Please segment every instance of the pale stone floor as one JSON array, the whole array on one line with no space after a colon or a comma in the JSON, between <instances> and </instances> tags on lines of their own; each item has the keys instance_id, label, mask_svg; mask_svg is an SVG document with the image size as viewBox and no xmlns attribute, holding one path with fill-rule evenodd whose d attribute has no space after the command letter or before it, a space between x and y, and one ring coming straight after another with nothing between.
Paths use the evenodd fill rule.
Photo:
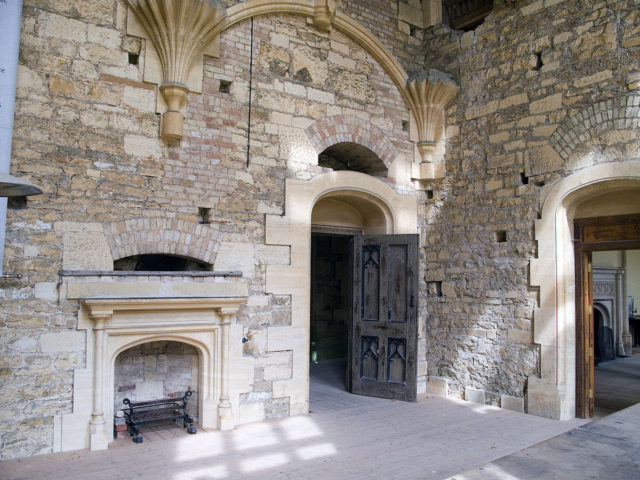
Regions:
<instances>
[{"instance_id":1,"label":"pale stone floor","mask_svg":"<svg viewBox=\"0 0 640 480\"><path fill-rule=\"evenodd\" d=\"M195 435L188 435L178 428L148 431L143 444L135 445L128 440L115 442L108 450L98 452L80 451L39 456L0 463L0 479L151 479L184 480L227 479L365 479L378 478L440 480L445 478L510 480L559 478L566 479L601 478L619 478L602 469L597 450L602 449L622 463L621 474L633 467L638 475L627 475L625 479L640 478L640 424L640 404L593 424L580 420L560 422L486 406L432 396L422 396L416 404L349 395L339 387L341 377L332 372L311 370L317 379L311 384L311 414L241 426L230 432L200 431ZM577 443L588 446L587 454L578 455L572 462L561 456ZM565 463L564 476L553 476L551 470L556 461ZM626 440L627 451L613 447L614 438L619 442ZM556 449L546 446L560 441ZM595 471L601 471L594 476L584 472ZM540 457L534 456L537 447Z\"/></svg>"}]
</instances>

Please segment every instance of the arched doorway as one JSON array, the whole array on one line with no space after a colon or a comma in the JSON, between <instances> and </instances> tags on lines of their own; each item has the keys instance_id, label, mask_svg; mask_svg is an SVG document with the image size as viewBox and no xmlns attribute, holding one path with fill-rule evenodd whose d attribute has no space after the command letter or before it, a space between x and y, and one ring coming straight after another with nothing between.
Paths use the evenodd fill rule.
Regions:
<instances>
[{"instance_id":1,"label":"arched doorway","mask_svg":"<svg viewBox=\"0 0 640 480\"><path fill-rule=\"evenodd\" d=\"M312 232L318 227L337 228L339 233L350 235L356 233L348 230L354 228L384 234L411 234L417 236L417 203L415 197L399 194L381 180L362 173L342 170L320 175L310 180L286 179L285 216L267 215L266 230L267 245L290 245L291 257L290 265L268 265L267 270L267 293L291 296L291 325L284 327L272 327L268 329L267 351L292 350L292 379L274 383L274 396L290 397L290 414L307 413L309 409L309 381L311 305L311 263Z\"/></svg>"},{"instance_id":2,"label":"arched doorway","mask_svg":"<svg viewBox=\"0 0 640 480\"><path fill-rule=\"evenodd\" d=\"M351 391L351 377L349 368L351 312L353 290L352 286L353 240L355 236L392 233L391 214L388 208L373 197L359 192L345 190L331 192L318 199L313 208L311 218L312 233L311 240L310 348L311 352L310 379L310 402L315 403L314 409L321 408L313 397L324 399L332 388Z\"/></svg>"},{"instance_id":3,"label":"arched doorway","mask_svg":"<svg viewBox=\"0 0 640 480\"><path fill-rule=\"evenodd\" d=\"M416 365L417 361L417 235L393 235L392 212L384 202L369 193L345 189L325 193L314 204L311 216L311 279L310 346L312 362L323 362L330 368L337 368L347 391L372 396L408 400L415 400L417 393ZM327 372L325 368L322 373L327 378Z\"/></svg>"},{"instance_id":4,"label":"arched doorway","mask_svg":"<svg viewBox=\"0 0 640 480\"><path fill-rule=\"evenodd\" d=\"M576 286L584 279L579 269L588 270L588 263L574 254L574 219L636 214L640 205L633 201L640 189L640 162L636 161L603 164L581 170L545 188L542 193L543 205L541 219L536 222L535 235L538 242L538 258L531 261L530 267L531 285L540 288L540 306L534 314L534 342L540 345L540 377L528 377L528 413L559 419L566 419L585 415L579 402L589 395L588 380L583 367L589 363L587 356L590 351L584 342L588 341L580 331L581 326L593 324L581 319L580 308L588 304L576 299Z\"/></svg>"}]
</instances>

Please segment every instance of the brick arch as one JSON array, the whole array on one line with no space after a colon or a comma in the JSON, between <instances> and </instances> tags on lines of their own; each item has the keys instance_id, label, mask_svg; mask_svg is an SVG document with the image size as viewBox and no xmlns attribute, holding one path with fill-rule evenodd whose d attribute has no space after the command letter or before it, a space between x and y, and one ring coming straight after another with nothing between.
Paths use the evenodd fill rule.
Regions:
<instances>
[{"instance_id":1,"label":"brick arch","mask_svg":"<svg viewBox=\"0 0 640 480\"><path fill-rule=\"evenodd\" d=\"M201 225L197 223L178 219L156 218L138 218L124 221L114 222L105 227L105 235L109 244L113 260L141 254L168 254L188 257L212 264L220 243L219 239L220 233L216 230L211 229L210 225Z\"/></svg>"},{"instance_id":2,"label":"brick arch","mask_svg":"<svg viewBox=\"0 0 640 480\"><path fill-rule=\"evenodd\" d=\"M327 148L338 143L351 142L367 147L376 154L388 169L393 161L398 156L398 152L383 131L370 123L356 116L344 115L335 115L337 116L326 117L309 126L305 131L310 141L318 154Z\"/></svg>"},{"instance_id":3,"label":"brick arch","mask_svg":"<svg viewBox=\"0 0 640 480\"><path fill-rule=\"evenodd\" d=\"M612 130L636 130L640 128L640 117L639 113L640 103L640 94L629 94L620 97L596 103L575 114L571 114L559 125L551 136L550 143L563 160L567 160L579 145L590 142L595 139L605 131Z\"/></svg>"}]
</instances>

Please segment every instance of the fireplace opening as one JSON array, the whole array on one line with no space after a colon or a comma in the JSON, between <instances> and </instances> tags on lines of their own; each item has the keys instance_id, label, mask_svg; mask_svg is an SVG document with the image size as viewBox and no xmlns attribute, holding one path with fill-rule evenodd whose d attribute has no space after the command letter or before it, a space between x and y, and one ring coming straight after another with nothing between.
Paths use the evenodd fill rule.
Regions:
<instances>
[{"instance_id":1,"label":"fireplace opening","mask_svg":"<svg viewBox=\"0 0 640 480\"><path fill-rule=\"evenodd\" d=\"M114 366L114 394L115 432L119 438L128 438L125 422L121 412L125 407L123 400L127 398L134 402L172 398L180 398L190 389L193 393L187 402L187 412L198 424L198 398L199 360L198 351L192 346L178 341L154 341L135 346L120 353L116 358ZM153 430L182 427L171 422L152 426ZM145 428L141 428L144 437Z\"/></svg>"},{"instance_id":2,"label":"fireplace opening","mask_svg":"<svg viewBox=\"0 0 640 480\"><path fill-rule=\"evenodd\" d=\"M212 271L212 265L208 263L192 258L173 255L157 254L140 254L119 259L114 262L114 270L119 271Z\"/></svg>"}]
</instances>

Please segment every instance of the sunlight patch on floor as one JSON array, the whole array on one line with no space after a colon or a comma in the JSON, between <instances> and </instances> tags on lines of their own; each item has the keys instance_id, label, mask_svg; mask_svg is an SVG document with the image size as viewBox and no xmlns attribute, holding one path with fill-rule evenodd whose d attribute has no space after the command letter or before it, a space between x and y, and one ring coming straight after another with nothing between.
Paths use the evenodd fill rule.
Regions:
<instances>
[{"instance_id":1,"label":"sunlight patch on floor","mask_svg":"<svg viewBox=\"0 0 640 480\"><path fill-rule=\"evenodd\" d=\"M206 448L202 448L203 446L202 436L194 436L182 438L177 442L176 455L176 460L180 462L192 461L207 458L219 456L225 453L225 442L223 436L210 435L206 435Z\"/></svg>"},{"instance_id":2,"label":"sunlight patch on floor","mask_svg":"<svg viewBox=\"0 0 640 480\"><path fill-rule=\"evenodd\" d=\"M216 465L195 469L190 469L177 473L173 476L173 480L183 480L206 479L223 479L229 477L229 473L228 468L224 465Z\"/></svg>"},{"instance_id":3,"label":"sunlight patch on floor","mask_svg":"<svg viewBox=\"0 0 640 480\"><path fill-rule=\"evenodd\" d=\"M330 443L324 443L322 444L318 444L307 447L303 447L296 450L296 455L302 460L310 460L318 458L325 456L329 456L337 454L337 451L334 445Z\"/></svg>"},{"instance_id":4,"label":"sunlight patch on floor","mask_svg":"<svg viewBox=\"0 0 640 480\"><path fill-rule=\"evenodd\" d=\"M277 452L279 453L268 454L244 460L240 463L241 470L246 473L250 473L263 470L274 468L288 463L289 458L285 453Z\"/></svg>"},{"instance_id":5,"label":"sunlight patch on floor","mask_svg":"<svg viewBox=\"0 0 640 480\"><path fill-rule=\"evenodd\" d=\"M317 426L309 417L298 416L296 417L290 417L282 421L280 425L288 440L297 440L310 438L322 435L322 431Z\"/></svg>"},{"instance_id":6,"label":"sunlight patch on floor","mask_svg":"<svg viewBox=\"0 0 640 480\"><path fill-rule=\"evenodd\" d=\"M257 423L246 427L237 429L232 432L234 450L239 451L268 446L276 445L280 442L271 424L265 423Z\"/></svg>"}]
</instances>

